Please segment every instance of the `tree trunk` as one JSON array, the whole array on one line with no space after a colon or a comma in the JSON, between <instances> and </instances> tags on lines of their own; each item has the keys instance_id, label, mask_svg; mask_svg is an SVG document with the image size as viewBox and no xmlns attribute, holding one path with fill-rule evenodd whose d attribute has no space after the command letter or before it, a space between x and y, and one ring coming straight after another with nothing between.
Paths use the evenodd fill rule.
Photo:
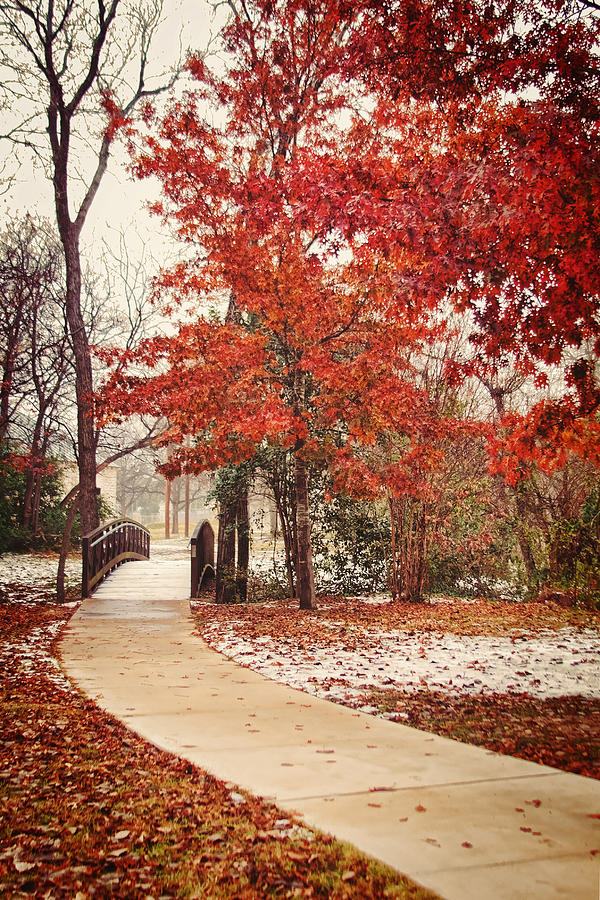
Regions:
<instances>
[{"instance_id":1,"label":"tree trunk","mask_svg":"<svg viewBox=\"0 0 600 900\"><path fill-rule=\"evenodd\" d=\"M297 593L301 609L316 609L316 602L310 530L309 498L306 465L297 448L295 455L295 485L297 520Z\"/></svg>"},{"instance_id":2,"label":"tree trunk","mask_svg":"<svg viewBox=\"0 0 600 900\"><path fill-rule=\"evenodd\" d=\"M242 494L238 497L236 511L237 548L236 591L237 598L242 602L246 602L247 598L248 567L249 563L250 537L250 527L248 497L248 491L246 485Z\"/></svg>"},{"instance_id":3,"label":"tree trunk","mask_svg":"<svg viewBox=\"0 0 600 900\"><path fill-rule=\"evenodd\" d=\"M389 499L391 526L391 582L392 596L394 600L407 600L411 602L417 602L421 599L425 584L427 549L427 515L425 503L421 500L406 497L402 499Z\"/></svg>"},{"instance_id":4,"label":"tree trunk","mask_svg":"<svg viewBox=\"0 0 600 900\"><path fill-rule=\"evenodd\" d=\"M0 443L4 443L8 435L9 422L10 418L10 401L14 366L13 359L13 352L10 347L6 356L2 374L0 377Z\"/></svg>"},{"instance_id":5,"label":"tree trunk","mask_svg":"<svg viewBox=\"0 0 600 900\"><path fill-rule=\"evenodd\" d=\"M90 348L81 306L81 264L79 244L79 229L70 219L68 210L66 161L61 165L55 160L55 173L54 180L58 227L65 254L66 276L66 316L73 347L75 370L75 386L77 406L77 457L79 473L79 504L83 535L98 527L99 522L96 486L96 447L97 441L94 419L92 366Z\"/></svg>"},{"instance_id":6,"label":"tree trunk","mask_svg":"<svg viewBox=\"0 0 600 900\"><path fill-rule=\"evenodd\" d=\"M217 603L232 603L235 599L236 582L235 573L235 527L237 502L222 504L219 514L219 522L217 548L217 558L215 592L215 599Z\"/></svg>"},{"instance_id":7,"label":"tree trunk","mask_svg":"<svg viewBox=\"0 0 600 900\"><path fill-rule=\"evenodd\" d=\"M36 460L34 450L30 454L29 464L27 467L25 475L25 489L23 501L23 506L22 521L25 529L31 529L33 517L33 500L35 488L36 476Z\"/></svg>"},{"instance_id":8,"label":"tree trunk","mask_svg":"<svg viewBox=\"0 0 600 900\"><path fill-rule=\"evenodd\" d=\"M530 513L527 504L526 499L522 493L523 489L523 485L517 485L513 490L517 515L517 519L516 534L520 552L524 563L528 588L531 590L537 586L538 578L538 573L536 564L529 537L527 533L527 524L530 519Z\"/></svg>"},{"instance_id":9,"label":"tree trunk","mask_svg":"<svg viewBox=\"0 0 600 900\"><path fill-rule=\"evenodd\" d=\"M71 535L78 507L78 494L76 494L70 505L62 537L59 559L56 584L57 600L60 604L65 601L65 565L70 546Z\"/></svg>"},{"instance_id":10,"label":"tree trunk","mask_svg":"<svg viewBox=\"0 0 600 900\"><path fill-rule=\"evenodd\" d=\"M389 500L391 535L391 586L392 600L396 602L399 598L398 575L396 538L396 517L393 498L390 495Z\"/></svg>"},{"instance_id":11,"label":"tree trunk","mask_svg":"<svg viewBox=\"0 0 600 900\"><path fill-rule=\"evenodd\" d=\"M171 482L167 478L165 485L165 509L164 513L165 535L165 539L170 539L170 521L171 489Z\"/></svg>"},{"instance_id":12,"label":"tree trunk","mask_svg":"<svg viewBox=\"0 0 600 900\"><path fill-rule=\"evenodd\" d=\"M285 472L282 480L273 476L271 483L277 511L276 521L280 522L282 531L289 593L290 598L295 596L295 580L297 543L294 537L294 530L290 522L289 507L286 489ZM295 507L291 514L295 517Z\"/></svg>"},{"instance_id":13,"label":"tree trunk","mask_svg":"<svg viewBox=\"0 0 600 900\"><path fill-rule=\"evenodd\" d=\"M91 357L86 328L81 309L80 299L81 293L81 268L78 239L72 234L65 244L65 251L67 274L66 307L67 319L73 344L75 363L75 385L76 389L78 430L77 434L79 479L79 505L83 534L87 534L99 526L96 484L96 439L93 404L93 385Z\"/></svg>"},{"instance_id":14,"label":"tree trunk","mask_svg":"<svg viewBox=\"0 0 600 900\"><path fill-rule=\"evenodd\" d=\"M181 479L178 477L173 480L171 488L171 501L172 523L171 531L173 535L179 535L179 512Z\"/></svg>"},{"instance_id":15,"label":"tree trunk","mask_svg":"<svg viewBox=\"0 0 600 900\"><path fill-rule=\"evenodd\" d=\"M288 582L289 596L293 598L296 594L295 585L295 574L297 567L296 561L297 547L297 543L294 539L293 534L293 530L290 525L287 513L282 504L278 502L277 505L279 520L281 524L286 564L286 570Z\"/></svg>"},{"instance_id":16,"label":"tree trunk","mask_svg":"<svg viewBox=\"0 0 600 900\"><path fill-rule=\"evenodd\" d=\"M35 481L32 505L31 527L35 538L40 537L40 513L43 471L38 468L35 477Z\"/></svg>"},{"instance_id":17,"label":"tree trunk","mask_svg":"<svg viewBox=\"0 0 600 900\"><path fill-rule=\"evenodd\" d=\"M0 379L0 444L7 440L10 421L10 402L16 359L21 336L25 304L24 294L20 290L18 303L14 318L5 335L7 350L4 357L2 373Z\"/></svg>"},{"instance_id":18,"label":"tree trunk","mask_svg":"<svg viewBox=\"0 0 600 900\"><path fill-rule=\"evenodd\" d=\"M184 511L184 533L185 537L189 537L190 511L190 477L189 473L186 473L185 478L185 498L184 502L185 506Z\"/></svg>"}]
</instances>

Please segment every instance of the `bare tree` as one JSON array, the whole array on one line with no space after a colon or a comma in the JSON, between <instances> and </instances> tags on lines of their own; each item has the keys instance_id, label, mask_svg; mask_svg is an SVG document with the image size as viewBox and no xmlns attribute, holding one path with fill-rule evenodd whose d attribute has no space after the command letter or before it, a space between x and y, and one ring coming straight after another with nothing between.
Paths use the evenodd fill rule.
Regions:
<instances>
[{"instance_id":1,"label":"bare tree","mask_svg":"<svg viewBox=\"0 0 600 900\"><path fill-rule=\"evenodd\" d=\"M22 409L33 389L32 377L32 340L36 337L33 327L45 304L52 300L61 289L59 272L60 256L52 239L47 240L42 226L28 217L10 223L0 238L0 362L1 372L0 395L0 442L9 435L14 439L19 428L19 418L23 424Z\"/></svg>"},{"instance_id":2,"label":"bare tree","mask_svg":"<svg viewBox=\"0 0 600 900\"><path fill-rule=\"evenodd\" d=\"M27 218L13 222L0 239L0 355L2 363L2 383L0 391L0 440L9 439L27 455L26 483L21 524L37 536L39 532L40 490L48 453L56 437L67 391L70 371L70 355L64 312L64 281L62 275L62 249L56 237L46 223Z\"/></svg>"},{"instance_id":3,"label":"bare tree","mask_svg":"<svg viewBox=\"0 0 600 900\"><path fill-rule=\"evenodd\" d=\"M56 219L64 253L66 280L65 309L74 352L77 408L77 453L80 486L79 503L84 532L92 530L98 523L96 496L96 461L97 435L94 424L92 363L89 338L82 307L82 267L80 245L81 232L104 175L115 136L141 101L170 87L176 76L176 70L150 80L148 66L150 49L162 16L162 0L133 1L119 0L0 0L0 67L3 89L12 106L23 110L23 118L11 125L5 137L31 150L48 165L53 184Z\"/></svg>"}]
</instances>

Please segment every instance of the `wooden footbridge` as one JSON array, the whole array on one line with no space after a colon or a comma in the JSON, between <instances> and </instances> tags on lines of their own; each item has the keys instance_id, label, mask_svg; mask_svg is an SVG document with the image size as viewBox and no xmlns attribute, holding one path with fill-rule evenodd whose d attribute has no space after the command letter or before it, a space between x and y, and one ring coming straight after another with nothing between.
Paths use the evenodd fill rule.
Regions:
<instances>
[{"instance_id":1,"label":"wooden footbridge","mask_svg":"<svg viewBox=\"0 0 600 900\"><path fill-rule=\"evenodd\" d=\"M108 521L82 538L82 597L89 597L102 581L113 571L126 561L150 559L150 532L146 527L135 521L123 518L118 518ZM203 584L215 576L214 551L214 531L208 520L203 520L196 527L190 539L191 577L190 596L197 597Z\"/></svg>"}]
</instances>

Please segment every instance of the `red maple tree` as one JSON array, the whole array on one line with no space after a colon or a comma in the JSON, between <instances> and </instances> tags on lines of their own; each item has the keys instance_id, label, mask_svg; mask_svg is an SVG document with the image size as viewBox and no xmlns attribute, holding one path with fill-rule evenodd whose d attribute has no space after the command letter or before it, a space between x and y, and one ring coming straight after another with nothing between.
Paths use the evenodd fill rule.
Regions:
<instances>
[{"instance_id":1,"label":"red maple tree","mask_svg":"<svg viewBox=\"0 0 600 900\"><path fill-rule=\"evenodd\" d=\"M410 355L436 332L430 316L439 302L439 287L420 298L410 286L410 272L419 264L400 247L396 251L368 238L378 211L364 209L344 185L348 226L342 234L338 215L323 215L331 196L323 196L320 185L337 169L350 169L352 156L370 157L398 179L397 142L377 138L378 125L361 125L367 100L340 77L347 23L337 2L252 4L252 17L236 17L224 36L230 62L225 76L215 76L196 58L188 65L198 89L172 105L165 117L153 125L136 165L138 175L159 177L165 198L158 208L190 248L189 259L161 275L160 289L174 303L194 305L196 319L182 326L176 336L148 342L135 352L135 362L160 370L150 378L135 376L115 380L108 391L117 409L167 415L172 425L167 440L180 448L171 454L171 471L217 466L250 457L262 442L293 450L297 526L296 569L300 606L308 609L315 604L311 553L307 463L332 467L357 493L377 490L379 484L354 451L389 429L404 434L406 459L411 458L438 417L425 394L414 383ZM220 106L220 127L208 122L205 102ZM196 439L192 449L182 446L188 433Z\"/></svg>"},{"instance_id":2,"label":"red maple tree","mask_svg":"<svg viewBox=\"0 0 600 900\"><path fill-rule=\"evenodd\" d=\"M155 206L188 246L187 259L161 275L159 293L195 313L175 336L146 343L130 358L155 374L120 377L109 386L115 408L169 416L172 470L214 467L250 457L262 442L293 450L297 522L296 565L300 606L314 606L307 463L330 467L345 490L369 495L385 489L395 499L418 492L414 472L434 465L436 431L447 430L446 418L412 376L416 357L442 333L444 312L453 308L472 318L471 348L459 371L463 374L497 371L508 357L542 386L552 366L564 376L567 392L540 407L519 427L532 432L514 453L532 459L567 437L581 453L597 439L596 414L600 400L592 366L599 350L598 191L596 19L569 19L570 4L546 0L517 14L516 5L371 3L355 6L332 0L258 0L244 4L224 33L225 70L210 71L201 59L191 58L188 70L196 86L158 120L148 116L148 133L136 163L136 174L160 179L164 200ZM365 463L364 449L388 433L402 435L402 453L381 474ZM187 434L196 440L191 450L183 447ZM587 72L587 93L577 78ZM573 41L566 45L557 22Z\"/></svg>"}]
</instances>

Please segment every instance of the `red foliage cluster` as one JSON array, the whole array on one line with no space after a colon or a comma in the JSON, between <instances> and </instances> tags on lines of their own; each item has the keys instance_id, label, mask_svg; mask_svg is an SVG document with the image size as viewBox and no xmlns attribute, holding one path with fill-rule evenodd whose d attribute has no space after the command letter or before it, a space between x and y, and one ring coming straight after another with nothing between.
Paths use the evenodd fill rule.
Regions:
<instances>
[{"instance_id":1,"label":"red foliage cluster","mask_svg":"<svg viewBox=\"0 0 600 900\"><path fill-rule=\"evenodd\" d=\"M494 452L504 458L495 467L513 481L520 477L520 459L556 467L566 452L589 453L599 439L594 419L600 399L586 347L599 351L599 223L597 18L575 14L570 1L423 4L420 0L350 4L341 1L254 0L233 17L223 37L229 60L224 74L213 73L201 58L191 57L187 70L197 89L172 103L162 120L148 115L144 150L134 162L137 176L159 178L164 199L155 207L192 251L188 260L163 273L156 290L171 306L189 303L202 314L173 337L146 343L124 361L146 369L142 375L123 375L122 365L106 390L109 405L119 416L137 412L168 416L173 428L164 439L176 444L192 433L198 444L175 454L170 467L197 469L246 458L263 439L330 466L340 486L362 494L418 492L420 470L435 466L435 444L457 420L418 384L416 359L434 351L451 311L470 315L472 334L468 357L454 361L454 375L497 373L508 360L543 386L549 367L562 366L566 379L556 416L571 416L571 427L546 427L546 404L523 420L506 419ZM368 460L368 448L388 432L404 435L406 442L390 470ZM207 103L219 107L223 125L215 125L204 111ZM229 303L226 323L217 311Z\"/></svg>"}]
</instances>

